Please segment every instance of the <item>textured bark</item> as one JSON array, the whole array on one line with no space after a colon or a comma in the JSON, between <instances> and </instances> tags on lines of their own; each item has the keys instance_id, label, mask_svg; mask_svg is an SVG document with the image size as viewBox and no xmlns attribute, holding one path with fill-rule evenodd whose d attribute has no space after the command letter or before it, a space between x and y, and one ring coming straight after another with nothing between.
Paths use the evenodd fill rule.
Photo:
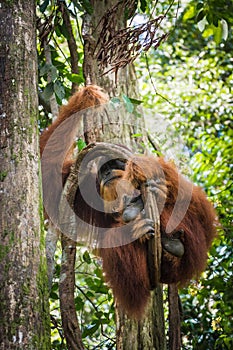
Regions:
<instances>
[{"instance_id":1,"label":"textured bark","mask_svg":"<svg viewBox=\"0 0 233 350\"><path fill-rule=\"evenodd\" d=\"M83 70L86 84L96 84L104 88L108 93L110 97L116 97L124 94L129 97L137 99L138 94L135 70L133 65L129 65L125 68L119 71L117 75L117 80L114 72L103 75L104 71L99 67L95 49L101 30L100 20L104 14L119 2L115 0L109 0L107 1L91 1L93 8L93 15L86 14L84 18L82 32L84 43L84 61ZM136 151L140 150L140 144L146 141L145 123L142 115L135 117L135 113L128 113L122 109L120 113L113 113L110 115L102 116L101 120L96 119L91 121L93 127L86 139L86 143L93 142L107 142L127 145ZM124 18L124 9L120 6L116 20L116 28L119 29L126 27L126 22ZM86 128L84 120L84 128L89 130L90 127ZM135 133L140 136L134 138Z\"/></svg>"},{"instance_id":2,"label":"textured bark","mask_svg":"<svg viewBox=\"0 0 233 350\"><path fill-rule=\"evenodd\" d=\"M83 350L84 348L82 343L82 339L76 312L75 307L74 296L75 276L74 272L75 268L76 248L76 243L72 240L68 238L65 235L61 235L62 251L62 260L59 286L60 304L63 328L66 339L67 345L68 350Z\"/></svg>"},{"instance_id":3,"label":"textured bark","mask_svg":"<svg viewBox=\"0 0 233 350\"><path fill-rule=\"evenodd\" d=\"M115 80L116 76L113 72L106 75L102 75L103 71L98 68L98 61L95 57L95 49L99 34L101 30L100 21L105 12L120 2L116 0L99 1L92 0L93 11L93 15L86 15L82 31L85 45L84 48L84 74L87 84L94 83L100 85L109 93L110 97L115 96L119 96L123 93L132 98L137 98L137 86L134 68L131 64L117 73L117 83ZM146 318L141 322L129 320L126 316L117 312L117 349L123 350L134 349L148 349L165 350L166 344L164 326L162 286L159 285L152 293L151 301L147 311ZM92 130L86 138L86 143L97 141L108 142L126 145L136 152L140 151L140 142L145 140L144 121L143 116L136 118L134 114L126 118L124 114L118 114L107 115L105 121L103 117L101 121L97 120L92 120ZM117 16L116 25L118 29L125 27L124 11L120 11ZM137 138L133 137L134 134L141 134L143 135Z\"/></svg>"},{"instance_id":4,"label":"textured bark","mask_svg":"<svg viewBox=\"0 0 233 350\"><path fill-rule=\"evenodd\" d=\"M117 312L117 350L165 350L166 346L165 331L164 327L163 300L162 289L159 287L152 292L150 303L148 305L146 316L144 320L138 322L130 320L124 315Z\"/></svg>"},{"instance_id":5,"label":"textured bark","mask_svg":"<svg viewBox=\"0 0 233 350\"><path fill-rule=\"evenodd\" d=\"M179 300L178 289L176 285L172 284L168 286L168 291L169 313L169 350L180 350L181 348L181 337L180 326L181 322L180 317L180 309Z\"/></svg>"},{"instance_id":6,"label":"textured bark","mask_svg":"<svg viewBox=\"0 0 233 350\"><path fill-rule=\"evenodd\" d=\"M70 14L65 4L61 2L60 5L65 26L68 34L68 38L67 39L70 55L71 70L72 74L80 74L78 64L79 59L78 50L74 35L70 18ZM72 85L72 94L73 94L78 86L78 84L73 82Z\"/></svg>"},{"instance_id":7,"label":"textured bark","mask_svg":"<svg viewBox=\"0 0 233 350\"><path fill-rule=\"evenodd\" d=\"M37 124L37 112L38 108L37 93L37 72L35 28L35 1L12 0L1 2L0 13L0 31L1 35L0 54L0 143L0 209L0 233L1 237L0 256L0 349L8 350L17 349L50 349L50 327L47 285L47 276L43 233L41 229L41 217L43 212L39 182L39 168Z\"/></svg>"}]
</instances>

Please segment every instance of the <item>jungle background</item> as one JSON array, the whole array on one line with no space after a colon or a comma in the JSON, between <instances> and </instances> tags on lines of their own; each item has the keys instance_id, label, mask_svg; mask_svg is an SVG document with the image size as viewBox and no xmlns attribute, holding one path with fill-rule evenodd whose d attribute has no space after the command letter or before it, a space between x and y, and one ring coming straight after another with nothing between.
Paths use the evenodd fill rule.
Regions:
<instances>
[{"instance_id":1,"label":"jungle background","mask_svg":"<svg viewBox=\"0 0 233 350\"><path fill-rule=\"evenodd\" d=\"M115 84L119 78L121 67L113 64L110 93L122 101L129 113L135 113L136 106L140 106L144 113L152 149L154 141L160 148L162 153L166 154L175 161L192 180L203 188L216 208L220 220L219 234L209 254L208 267L198 282L192 281L188 287L180 290L179 294L182 307L181 332L183 349L210 350L233 349L233 272L233 231L232 227L233 183L232 171L233 137L233 35L232 31L233 17L233 4L231 0L178 1L156 1L143 0L135 1L134 8L129 11L128 1L122 2L128 27L141 29L143 25L160 17L157 32L159 40L152 41L142 29L137 38L140 47L127 60L127 64L134 64L137 83L137 98L122 90ZM65 1L47 0L38 0L36 12L39 92L39 117L38 126L41 133L58 113L59 106L67 101L76 88L85 84L88 78L83 68L85 37L83 23L95 15L93 11L95 1L83 0ZM85 247L79 247L75 267L75 306L85 349L114 349L116 344L115 335L115 314L113 297L103 280L101 264ZM67 349L61 318L59 303L59 284L62 250L59 242L55 254L55 270L50 292L51 334L52 349ZM164 292L165 322L168 314L165 287ZM169 125L164 136L161 132L160 125ZM83 139L78 139L78 146L81 150L84 146ZM154 21L150 26L145 27L153 32ZM7 176L1 173L1 182Z\"/></svg>"}]
</instances>

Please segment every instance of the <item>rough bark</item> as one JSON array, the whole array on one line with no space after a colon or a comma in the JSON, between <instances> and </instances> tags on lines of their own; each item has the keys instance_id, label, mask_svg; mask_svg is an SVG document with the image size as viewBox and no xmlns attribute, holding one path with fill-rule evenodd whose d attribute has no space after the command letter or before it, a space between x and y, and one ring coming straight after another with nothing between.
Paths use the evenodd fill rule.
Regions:
<instances>
[{"instance_id":1,"label":"rough bark","mask_svg":"<svg viewBox=\"0 0 233 350\"><path fill-rule=\"evenodd\" d=\"M92 0L93 11L93 15L86 15L83 26L84 50L85 55L84 64L84 74L87 84L95 83L107 90L110 96L119 96L123 93L132 98L137 98L137 87L135 74L133 66L130 65L118 72L116 83L115 79L116 77L114 73L109 73L106 75L102 75L103 72L98 65L98 58L95 57L95 47L101 30L100 21L105 12L120 2L114 0L102 1ZM164 350L166 346L165 341L162 290L162 286L159 285L152 294L151 301L144 322L138 322L127 319L127 317L117 312L117 349L125 350L132 349L149 349ZM137 119L133 113L128 120L124 114L119 113L110 115L106 120L102 119L102 128L99 129L100 121L94 121L93 125L92 138L86 137L86 143L97 141L122 144L128 146L136 152L140 151L140 141L145 140L144 123L143 115ZM117 15L116 24L118 29L125 27L124 11L120 10ZM134 134L141 134L138 138L133 137ZM110 126L103 129L103 124Z\"/></svg>"},{"instance_id":2,"label":"rough bark","mask_svg":"<svg viewBox=\"0 0 233 350\"><path fill-rule=\"evenodd\" d=\"M61 236L62 250L62 260L59 286L60 304L62 320L62 323L68 350L83 350L84 348L82 343L82 339L76 312L75 307L74 296L75 276L74 272L75 268L76 248L76 243L62 234Z\"/></svg>"},{"instance_id":3,"label":"rough bark","mask_svg":"<svg viewBox=\"0 0 233 350\"><path fill-rule=\"evenodd\" d=\"M73 31L69 12L65 4L61 2L60 4L62 15L66 29L68 34L67 41L69 49L70 54L70 58L71 70L72 74L79 74L79 70L78 63L79 60L78 49L75 39ZM78 86L78 84L74 82L73 81L71 90L73 95Z\"/></svg>"},{"instance_id":4,"label":"rough bark","mask_svg":"<svg viewBox=\"0 0 233 350\"><path fill-rule=\"evenodd\" d=\"M178 289L176 285L172 284L168 286L168 292L169 314L169 350L180 350L181 348L181 337L180 326L181 322L180 317L180 309L179 300Z\"/></svg>"},{"instance_id":5,"label":"rough bark","mask_svg":"<svg viewBox=\"0 0 233 350\"><path fill-rule=\"evenodd\" d=\"M0 133L0 187L1 212L0 217L0 233L1 237L0 256L0 349L8 350L17 349L50 349L50 327L47 285L47 276L44 246L44 238L41 226L41 217L43 212L39 182L40 173L38 151L37 118L38 103L37 98L37 72L35 28L35 1L12 0L1 2L0 13L0 31L1 35L0 54Z\"/></svg>"},{"instance_id":6,"label":"rough bark","mask_svg":"<svg viewBox=\"0 0 233 350\"><path fill-rule=\"evenodd\" d=\"M163 304L163 296L161 288L156 288L152 293L151 299L147 309L147 313L145 319L139 322L130 320L126 316L121 314L117 312L117 350L166 350L166 344L164 322L164 315L162 306Z\"/></svg>"},{"instance_id":7,"label":"rough bark","mask_svg":"<svg viewBox=\"0 0 233 350\"><path fill-rule=\"evenodd\" d=\"M87 84L96 84L104 88L108 93L110 97L120 97L124 94L129 97L137 99L138 94L135 70L133 65L129 65L125 68L119 71L117 75L113 72L103 75L104 71L108 71L108 68L104 70L98 65L98 57L96 57L96 46L101 30L101 26L100 22L104 14L120 2L115 0L101 1L91 1L93 8L93 15L86 14L83 21L82 33L84 41L84 59L83 72ZM100 120L97 119L92 121L93 125L93 130L88 133L92 135L92 139L88 138L85 142L107 142L127 145L136 151L140 150L140 144L146 142L146 136L144 119L141 114L136 117L134 113L129 113L122 108L119 113L113 113L104 117ZM124 17L124 9L121 5L116 15L116 29L124 28L126 25L126 21ZM85 124L84 120L84 128L86 129ZM102 125L101 129L98 125ZM132 135L139 135L136 137Z\"/></svg>"}]
</instances>

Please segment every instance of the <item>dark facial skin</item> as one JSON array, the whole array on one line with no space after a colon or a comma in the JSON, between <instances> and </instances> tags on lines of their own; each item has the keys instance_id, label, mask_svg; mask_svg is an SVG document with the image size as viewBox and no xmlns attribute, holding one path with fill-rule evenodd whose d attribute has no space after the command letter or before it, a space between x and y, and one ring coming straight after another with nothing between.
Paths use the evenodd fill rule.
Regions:
<instances>
[{"instance_id":1,"label":"dark facial skin","mask_svg":"<svg viewBox=\"0 0 233 350\"><path fill-rule=\"evenodd\" d=\"M115 159L111 160L102 165L98 173L98 179L101 184L102 181L103 185L105 185L110 181L114 179L115 177L113 174L113 170L117 170L116 169L120 170L124 170L125 168L125 162L122 161L118 159Z\"/></svg>"},{"instance_id":2,"label":"dark facial skin","mask_svg":"<svg viewBox=\"0 0 233 350\"><path fill-rule=\"evenodd\" d=\"M140 195L136 197L132 197L125 195L123 199L124 210L123 211L122 217L124 222L129 222L135 219L143 209L144 208L144 204Z\"/></svg>"}]
</instances>

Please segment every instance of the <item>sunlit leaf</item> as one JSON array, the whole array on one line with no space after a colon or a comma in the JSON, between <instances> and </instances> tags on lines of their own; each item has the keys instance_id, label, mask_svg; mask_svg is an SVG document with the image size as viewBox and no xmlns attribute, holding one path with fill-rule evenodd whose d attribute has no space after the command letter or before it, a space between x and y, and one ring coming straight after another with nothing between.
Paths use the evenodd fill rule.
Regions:
<instances>
[{"instance_id":1,"label":"sunlit leaf","mask_svg":"<svg viewBox=\"0 0 233 350\"><path fill-rule=\"evenodd\" d=\"M207 23L206 18L205 16L202 20L197 23L198 29L202 32L203 32Z\"/></svg>"},{"instance_id":2,"label":"sunlit leaf","mask_svg":"<svg viewBox=\"0 0 233 350\"><path fill-rule=\"evenodd\" d=\"M222 39L222 26L220 20L218 23L218 26L214 28L214 40L217 45L220 44L220 43Z\"/></svg>"},{"instance_id":3,"label":"sunlit leaf","mask_svg":"<svg viewBox=\"0 0 233 350\"><path fill-rule=\"evenodd\" d=\"M226 21L227 20L222 19L221 21L222 29L222 39L226 41L228 37L228 25Z\"/></svg>"},{"instance_id":4,"label":"sunlit leaf","mask_svg":"<svg viewBox=\"0 0 233 350\"><path fill-rule=\"evenodd\" d=\"M86 148L86 144L83 139L79 138L77 141L77 146L79 151L81 151L85 146Z\"/></svg>"},{"instance_id":5,"label":"sunlit leaf","mask_svg":"<svg viewBox=\"0 0 233 350\"><path fill-rule=\"evenodd\" d=\"M191 5L190 5L188 9L187 11L186 9L184 16L183 15L183 20L186 21L189 19L193 18L194 17L196 13L195 8L195 6Z\"/></svg>"}]
</instances>

